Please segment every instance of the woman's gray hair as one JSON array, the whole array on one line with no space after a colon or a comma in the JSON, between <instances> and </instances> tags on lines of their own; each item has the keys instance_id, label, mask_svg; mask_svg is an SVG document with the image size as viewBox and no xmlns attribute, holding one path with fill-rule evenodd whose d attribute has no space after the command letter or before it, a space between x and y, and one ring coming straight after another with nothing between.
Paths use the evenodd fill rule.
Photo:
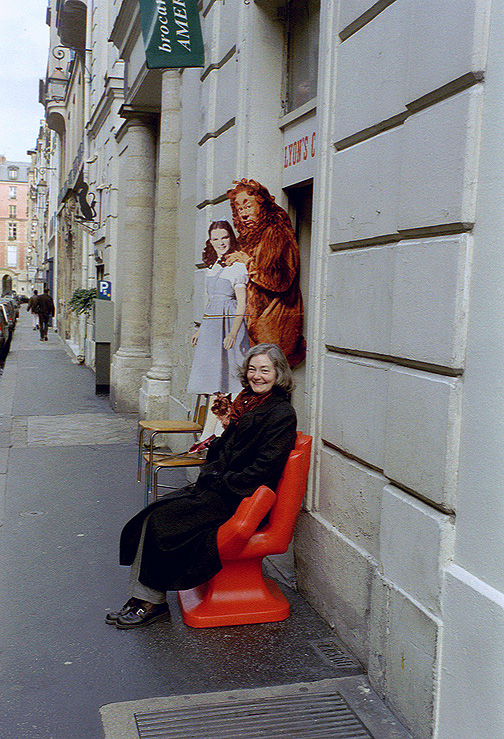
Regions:
<instances>
[{"instance_id":1,"label":"woman's gray hair","mask_svg":"<svg viewBox=\"0 0 504 739\"><path fill-rule=\"evenodd\" d=\"M246 355L242 364L238 371L238 376L243 387L248 387L247 372L249 364L252 358L265 353L273 363L276 373L275 386L280 387L288 393L291 393L294 388L294 384L293 375L286 358L281 349L276 344L262 343L251 348Z\"/></svg>"}]
</instances>

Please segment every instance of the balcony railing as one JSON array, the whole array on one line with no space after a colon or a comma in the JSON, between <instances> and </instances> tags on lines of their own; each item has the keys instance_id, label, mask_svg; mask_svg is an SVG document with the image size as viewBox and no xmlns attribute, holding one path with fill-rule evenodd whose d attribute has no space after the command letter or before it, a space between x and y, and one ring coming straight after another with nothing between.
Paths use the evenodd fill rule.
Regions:
<instances>
[{"instance_id":1,"label":"balcony railing","mask_svg":"<svg viewBox=\"0 0 504 739\"><path fill-rule=\"evenodd\" d=\"M58 208L59 208L68 190L74 186L79 173L83 158L84 150L84 143L80 142L78 149L77 154L73 162L72 167L64 184L59 193L58 198Z\"/></svg>"}]
</instances>

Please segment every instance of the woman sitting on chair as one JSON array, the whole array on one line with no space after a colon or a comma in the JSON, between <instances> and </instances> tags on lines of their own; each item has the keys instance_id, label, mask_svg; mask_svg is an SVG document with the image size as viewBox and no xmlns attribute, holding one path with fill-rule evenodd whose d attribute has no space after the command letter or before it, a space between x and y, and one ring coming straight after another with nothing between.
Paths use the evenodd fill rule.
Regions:
<instances>
[{"instance_id":1,"label":"woman sitting on chair","mask_svg":"<svg viewBox=\"0 0 504 739\"><path fill-rule=\"evenodd\" d=\"M106 622L124 630L146 625L169 615L165 591L190 589L211 579L221 568L217 545L217 532L220 526L232 516L243 498L251 495L262 483L275 490L296 437L296 414L290 403L290 393L293 387L292 373L283 352L275 344L260 344L250 349L239 372L244 389L232 403L225 431L210 444L205 462L196 481L149 505L130 520L122 531L120 547L120 564L131 565L130 598L119 611L106 614Z\"/></svg>"}]
</instances>

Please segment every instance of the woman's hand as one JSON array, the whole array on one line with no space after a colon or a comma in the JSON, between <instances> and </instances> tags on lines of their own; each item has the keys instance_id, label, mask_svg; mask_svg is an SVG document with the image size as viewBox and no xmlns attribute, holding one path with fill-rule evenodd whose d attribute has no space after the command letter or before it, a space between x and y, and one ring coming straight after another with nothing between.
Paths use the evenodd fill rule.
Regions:
<instances>
[{"instance_id":1,"label":"woman's hand","mask_svg":"<svg viewBox=\"0 0 504 739\"><path fill-rule=\"evenodd\" d=\"M216 398L211 407L211 411L218 419L222 425L226 429L229 424L231 409L231 402L228 396L218 391L215 395Z\"/></svg>"},{"instance_id":2,"label":"woman's hand","mask_svg":"<svg viewBox=\"0 0 504 739\"><path fill-rule=\"evenodd\" d=\"M236 336L231 333L230 333L224 338L223 343L223 349L228 350L232 348L235 342L236 338Z\"/></svg>"},{"instance_id":3,"label":"woman's hand","mask_svg":"<svg viewBox=\"0 0 504 739\"><path fill-rule=\"evenodd\" d=\"M192 347L196 346L198 340L199 332L200 329L198 328L192 337L191 342Z\"/></svg>"},{"instance_id":4,"label":"woman's hand","mask_svg":"<svg viewBox=\"0 0 504 739\"><path fill-rule=\"evenodd\" d=\"M246 265L250 259L249 255L242 251L236 251L226 256L226 265L229 266L236 262L240 262Z\"/></svg>"}]
</instances>

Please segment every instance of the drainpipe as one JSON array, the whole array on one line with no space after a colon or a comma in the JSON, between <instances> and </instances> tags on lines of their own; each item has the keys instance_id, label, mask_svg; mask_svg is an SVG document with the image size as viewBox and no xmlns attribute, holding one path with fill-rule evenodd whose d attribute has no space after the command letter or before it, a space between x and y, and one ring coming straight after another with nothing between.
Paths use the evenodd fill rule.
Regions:
<instances>
[{"instance_id":1,"label":"drainpipe","mask_svg":"<svg viewBox=\"0 0 504 739\"><path fill-rule=\"evenodd\" d=\"M83 137L83 177L85 182L89 183L89 172L87 162L90 156L87 129L89 120L91 85L92 80L91 71L92 52L91 47L92 9L93 2L91 0L86 11L86 41L83 59L84 68L83 73L84 84ZM89 289L89 268L90 252L92 245L91 236L86 229L83 229L82 260L82 288ZM87 359L86 354L86 345L88 318L84 314L81 318L80 335L82 338L82 346L79 353L84 357L85 364Z\"/></svg>"}]
</instances>

